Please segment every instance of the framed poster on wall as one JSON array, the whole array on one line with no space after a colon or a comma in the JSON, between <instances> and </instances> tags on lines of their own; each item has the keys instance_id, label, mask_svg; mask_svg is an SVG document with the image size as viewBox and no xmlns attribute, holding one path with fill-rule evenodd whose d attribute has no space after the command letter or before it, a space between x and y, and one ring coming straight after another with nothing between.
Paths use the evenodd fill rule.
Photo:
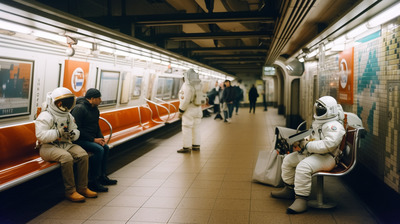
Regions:
<instances>
[{"instance_id":1,"label":"framed poster on wall","mask_svg":"<svg viewBox=\"0 0 400 224\"><path fill-rule=\"evenodd\" d=\"M83 96L86 92L86 86L88 78L89 72L89 67L90 63L86 62L67 60L65 60L65 67L64 74L63 87L70 89L74 94L76 97Z\"/></svg>"},{"instance_id":2,"label":"framed poster on wall","mask_svg":"<svg viewBox=\"0 0 400 224\"><path fill-rule=\"evenodd\" d=\"M353 84L354 68L353 64L354 56L354 48L350 48L345 50L339 54L339 91L338 102L342 104L353 104Z\"/></svg>"},{"instance_id":3,"label":"framed poster on wall","mask_svg":"<svg viewBox=\"0 0 400 224\"><path fill-rule=\"evenodd\" d=\"M110 71L102 70L100 76L100 82L99 91L101 92L102 96L102 100L101 105L113 105L117 103L117 98L119 82L120 72L116 71Z\"/></svg>"},{"instance_id":4,"label":"framed poster on wall","mask_svg":"<svg viewBox=\"0 0 400 224\"><path fill-rule=\"evenodd\" d=\"M25 60L6 58L0 58L0 118L10 117L14 116L25 115L29 115L31 112L32 85L33 81L33 72L34 62Z\"/></svg>"},{"instance_id":5,"label":"framed poster on wall","mask_svg":"<svg viewBox=\"0 0 400 224\"><path fill-rule=\"evenodd\" d=\"M141 91L142 87L142 83L143 77L139 76L138 76L134 79L133 86L134 86L131 96L131 98L136 98L140 97L142 90Z\"/></svg>"}]
</instances>

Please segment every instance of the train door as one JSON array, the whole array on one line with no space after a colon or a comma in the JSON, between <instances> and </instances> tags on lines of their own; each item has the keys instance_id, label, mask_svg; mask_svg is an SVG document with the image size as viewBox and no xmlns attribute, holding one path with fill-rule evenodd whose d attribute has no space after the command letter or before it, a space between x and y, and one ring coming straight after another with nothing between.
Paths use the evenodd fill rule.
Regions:
<instances>
[{"instance_id":1,"label":"train door","mask_svg":"<svg viewBox=\"0 0 400 224\"><path fill-rule=\"evenodd\" d=\"M301 123L301 119L299 114L300 102L300 79L295 79L291 82L290 87L291 92L290 99L290 107L289 105L290 110L286 120L287 124L285 125L290 128L297 128L297 126Z\"/></svg>"},{"instance_id":2,"label":"train door","mask_svg":"<svg viewBox=\"0 0 400 224\"><path fill-rule=\"evenodd\" d=\"M282 69L278 66L276 72L277 70L277 92L278 114L285 114L285 85L283 73Z\"/></svg>"}]
</instances>

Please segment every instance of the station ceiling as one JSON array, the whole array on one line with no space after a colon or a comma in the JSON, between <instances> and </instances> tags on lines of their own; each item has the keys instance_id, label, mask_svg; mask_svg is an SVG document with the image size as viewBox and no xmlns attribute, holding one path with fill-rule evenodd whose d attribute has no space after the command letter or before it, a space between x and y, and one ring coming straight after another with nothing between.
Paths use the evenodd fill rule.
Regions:
<instances>
[{"instance_id":1,"label":"station ceiling","mask_svg":"<svg viewBox=\"0 0 400 224\"><path fill-rule=\"evenodd\" d=\"M62 1L46 0L36 0L40 3L112 29L134 37L141 40L200 62L240 78L252 77L260 78L262 74L262 66L267 65L272 65L278 57L290 58L318 35L345 15L350 10L360 4L361 0L226 0L66 0Z\"/></svg>"}]
</instances>

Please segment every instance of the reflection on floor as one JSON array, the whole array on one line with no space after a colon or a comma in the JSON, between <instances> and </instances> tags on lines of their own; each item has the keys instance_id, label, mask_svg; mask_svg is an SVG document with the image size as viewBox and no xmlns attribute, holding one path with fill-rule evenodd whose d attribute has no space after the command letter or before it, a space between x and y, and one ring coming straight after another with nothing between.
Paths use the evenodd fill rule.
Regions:
<instances>
[{"instance_id":1,"label":"reflection on floor","mask_svg":"<svg viewBox=\"0 0 400 224\"><path fill-rule=\"evenodd\" d=\"M281 200L270 198L270 192L275 188L252 182L252 174L259 150L271 150L275 126L285 126L284 116L277 115L277 110L272 108L265 112L259 107L255 114L249 114L246 108L241 108L238 115L233 115L232 123L225 123L212 117L202 118L202 138L201 151L187 154L179 154L175 152L182 146L182 134L178 131L163 136L151 138L145 143L132 150L132 154L136 152L144 152L132 161L125 160L110 176L118 180L118 185L110 187L109 193L100 193L98 199L89 199L84 203L74 203L64 200L30 221L30 223L164 223L241 223L272 223L305 223L309 224L318 223L378 223L360 200L341 182L340 178L325 178L325 184L326 196L336 201L338 205L336 209L330 210L309 209L305 214L291 215L286 214L286 208L291 204L291 200Z\"/></svg>"}]
</instances>

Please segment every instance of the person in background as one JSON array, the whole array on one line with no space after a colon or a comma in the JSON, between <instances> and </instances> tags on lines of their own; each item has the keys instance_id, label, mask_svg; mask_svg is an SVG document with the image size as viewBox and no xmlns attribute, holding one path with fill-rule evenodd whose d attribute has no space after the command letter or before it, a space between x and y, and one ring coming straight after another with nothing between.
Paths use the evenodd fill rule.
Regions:
<instances>
[{"instance_id":1,"label":"person in background","mask_svg":"<svg viewBox=\"0 0 400 224\"><path fill-rule=\"evenodd\" d=\"M249 96L250 108L249 112L250 114L253 108L253 113L255 113L256 102L258 97L259 97L258 91L257 90L254 84L253 84L249 92L249 95L248 98Z\"/></svg>"},{"instance_id":2,"label":"person in background","mask_svg":"<svg viewBox=\"0 0 400 224\"><path fill-rule=\"evenodd\" d=\"M201 105L195 105L195 97L196 91L195 89L197 85L201 85L201 81L198 74L192 69L189 69L184 75L184 83L181 88L179 92L179 98L180 102L179 107L179 117L182 118L183 149L177 150L178 153L189 153L191 148L194 151L199 151L201 139L200 126L202 116L202 112Z\"/></svg>"},{"instance_id":3,"label":"person in background","mask_svg":"<svg viewBox=\"0 0 400 224\"><path fill-rule=\"evenodd\" d=\"M88 153L78 145L73 144L72 141L77 140L80 134L73 116L69 112L71 108L75 105L75 97L68 88L60 87L47 94L46 101L43 105L41 112L35 121L35 130L38 143L38 149L40 146L40 156L46 161L52 161L59 162L61 166L61 171L65 188L65 195L68 200L75 202L83 202L87 198L97 198L97 193L92 191L87 187L88 181ZM75 183L74 166L76 162L77 180Z\"/></svg>"},{"instance_id":4,"label":"person in background","mask_svg":"<svg viewBox=\"0 0 400 224\"><path fill-rule=\"evenodd\" d=\"M312 178L313 173L321 171L331 171L336 165L336 158L340 151L339 147L345 132L342 122L344 117L344 113L342 108L332 96L325 96L318 99L314 105L314 121L312 124L312 134L301 141L293 143L293 152L285 156L282 165L282 178L285 185L281 191L272 191L271 196L275 198L291 199L295 199L291 206L287 209L287 213L292 214L301 213L307 211L307 199L311 192Z\"/></svg>"},{"instance_id":5,"label":"person in background","mask_svg":"<svg viewBox=\"0 0 400 224\"><path fill-rule=\"evenodd\" d=\"M241 89L239 85L241 82L241 80L239 80L234 87L236 93L236 97L233 103L235 110L236 115L238 115L239 105L240 107L240 102L243 101L243 90Z\"/></svg>"},{"instance_id":6,"label":"person in background","mask_svg":"<svg viewBox=\"0 0 400 224\"><path fill-rule=\"evenodd\" d=\"M219 83L218 86L215 87L217 94L215 97L214 102L214 108L216 115L214 118L214 120L218 119L223 120L223 117L221 115L221 102L223 90L223 83Z\"/></svg>"},{"instance_id":7,"label":"person in background","mask_svg":"<svg viewBox=\"0 0 400 224\"><path fill-rule=\"evenodd\" d=\"M264 91L262 92L263 100L264 111L265 111L269 110L267 108L267 99L266 94Z\"/></svg>"},{"instance_id":8,"label":"person in background","mask_svg":"<svg viewBox=\"0 0 400 224\"><path fill-rule=\"evenodd\" d=\"M75 143L79 145L88 152L94 153L90 158L89 169L89 187L96 192L107 192L108 188L102 185L113 185L117 184L117 180L113 180L108 178L106 173L109 150L109 146L105 142L104 136L102 135L99 124L99 119L100 113L98 107L101 102L101 95L100 91L94 88L89 88L84 97L79 97L77 100L77 104L71 113L75 118L78 128L81 134Z\"/></svg>"},{"instance_id":9,"label":"person in background","mask_svg":"<svg viewBox=\"0 0 400 224\"><path fill-rule=\"evenodd\" d=\"M231 81L229 80L225 80L224 83L224 89L222 97L223 108L224 114L224 122L226 122L230 123L234 107L233 103L236 97L236 93L235 89L231 86Z\"/></svg>"},{"instance_id":10,"label":"person in background","mask_svg":"<svg viewBox=\"0 0 400 224\"><path fill-rule=\"evenodd\" d=\"M218 81L215 82L215 87L210 90L207 94L208 102L211 105L215 105L215 97L216 97L218 93L216 89L218 86Z\"/></svg>"}]
</instances>

